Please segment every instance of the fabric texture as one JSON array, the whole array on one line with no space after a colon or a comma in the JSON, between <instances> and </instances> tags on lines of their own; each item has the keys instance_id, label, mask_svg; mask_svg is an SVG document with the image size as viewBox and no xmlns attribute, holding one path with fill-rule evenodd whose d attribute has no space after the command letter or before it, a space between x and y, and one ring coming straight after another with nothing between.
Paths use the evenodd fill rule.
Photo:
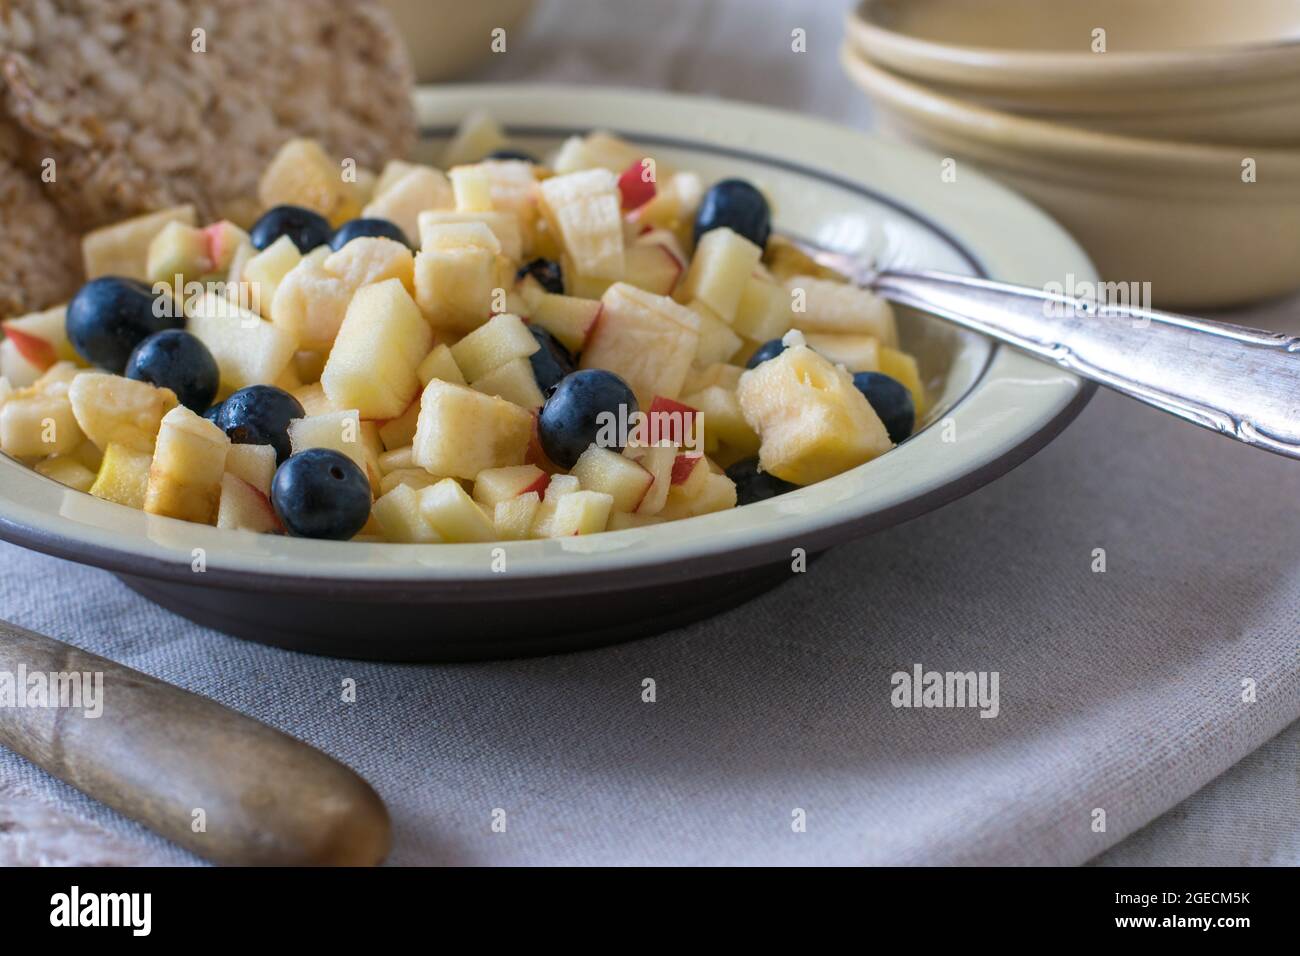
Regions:
<instances>
[{"instance_id":1,"label":"fabric texture","mask_svg":"<svg viewBox=\"0 0 1300 956\"><path fill-rule=\"evenodd\" d=\"M0 617L92 650L223 702L299 737L353 766L373 783L394 816L393 864L969 864L1300 863L1300 782L1297 778L1300 706L1300 467L1206 433L1104 392L1057 441L1009 476L940 511L830 553L792 580L739 610L655 638L589 653L535 660L459 666L397 666L319 659L256 646L198 627L152 606L106 574L0 544ZM744 0L577 3L543 3L529 30L478 78L571 80L679 88L802 108L861 124L868 115L833 63L843 5ZM0 862L197 862L191 857L8 753L0 753ZM895 708L891 674L923 670L998 673L997 717L981 718L977 708ZM791 62L788 37L795 26L807 29L809 55ZM1268 323L1300 312L1295 300L1242 320ZM357 680L357 702L341 702L343 679ZM655 702L643 701L644 679L654 679ZM1254 702L1242 701L1245 680L1254 681ZM496 810L504 811L505 832L492 829Z\"/></svg>"}]
</instances>

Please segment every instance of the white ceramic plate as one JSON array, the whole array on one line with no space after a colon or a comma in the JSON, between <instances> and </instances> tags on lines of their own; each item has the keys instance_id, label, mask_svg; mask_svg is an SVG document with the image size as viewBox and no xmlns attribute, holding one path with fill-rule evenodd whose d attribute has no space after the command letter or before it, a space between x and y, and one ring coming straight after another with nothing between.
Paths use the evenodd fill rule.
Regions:
<instances>
[{"instance_id":1,"label":"white ceramic plate","mask_svg":"<svg viewBox=\"0 0 1300 956\"><path fill-rule=\"evenodd\" d=\"M715 611L746 592L745 572L788 562L792 547L818 550L932 509L997 477L1047 443L1085 403L1092 389L1072 376L921 316L902 316L903 345L917 349L938 391L928 426L883 458L830 480L760 504L670 524L566 540L432 546L325 542L233 532L152 516L69 490L9 459L0 459L0 537L114 571L147 596L198 620L242 636L328 653L392 658L478 657L585 646ZM885 261L972 273L1038 286L1073 275L1080 281L1096 279L1087 258L1073 240L1030 204L963 168L954 184L941 181L940 157L788 113L703 99L638 92L551 87L465 86L421 91L417 99L428 151L433 155L467 111L486 108L512 131L521 147L545 153L571 134L602 127L625 135L675 167L698 170L707 180L740 175L761 184L774 199L777 227L837 248L870 252ZM547 614L547 601L579 593L619 604L631 625L615 628L566 616L516 635L520 621ZM392 616L387 638L361 639L357 629L376 629L375 606ZM448 624L433 634L401 632L433 613ZM637 606L662 606L672 593L673 615L655 615ZM687 593L712 579L716 601ZM506 572L493 572L493 557L504 548ZM194 571L197 553L206 570Z\"/></svg>"}]
</instances>

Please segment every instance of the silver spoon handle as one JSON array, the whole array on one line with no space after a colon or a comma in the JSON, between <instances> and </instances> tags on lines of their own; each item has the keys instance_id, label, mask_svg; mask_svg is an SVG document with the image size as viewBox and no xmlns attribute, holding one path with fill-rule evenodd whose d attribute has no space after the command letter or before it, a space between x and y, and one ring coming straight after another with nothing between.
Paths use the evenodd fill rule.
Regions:
<instances>
[{"instance_id":1,"label":"silver spoon handle","mask_svg":"<svg viewBox=\"0 0 1300 956\"><path fill-rule=\"evenodd\" d=\"M1123 305L1102 305L1013 285L934 272L883 271L872 276L868 285L886 299L940 316L1203 427L1274 453L1300 459L1300 337Z\"/></svg>"}]
</instances>

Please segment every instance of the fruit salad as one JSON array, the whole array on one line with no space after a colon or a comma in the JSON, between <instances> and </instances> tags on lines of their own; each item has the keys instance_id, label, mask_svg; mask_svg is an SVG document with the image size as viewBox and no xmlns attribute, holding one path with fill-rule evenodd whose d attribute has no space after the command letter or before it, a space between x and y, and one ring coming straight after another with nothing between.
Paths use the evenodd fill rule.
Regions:
<instances>
[{"instance_id":1,"label":"fruit salad","mask_svg":"<svg viewBox=\"0 0 1300 956\"><path fill-rule=\"evenodd\" d=\"M760 185L734 178L709 184L606 132L571 138L546 162L511 147L490 119L475 117L452 142L444 169L395 159L374 173L336 159L308 139L286 143L261 178L256 221L199 223L191 206L167 209L97 230L82 241L87 281L65 306L0 322L0 450L72 489L145 512L246 532L405 543L487 542L586 535L690 518L777 496L868 462L909 437L926 401L915 359L901 350L890 305L823 269L772 232L772 209Z\"/></svg>"}]
</instances>

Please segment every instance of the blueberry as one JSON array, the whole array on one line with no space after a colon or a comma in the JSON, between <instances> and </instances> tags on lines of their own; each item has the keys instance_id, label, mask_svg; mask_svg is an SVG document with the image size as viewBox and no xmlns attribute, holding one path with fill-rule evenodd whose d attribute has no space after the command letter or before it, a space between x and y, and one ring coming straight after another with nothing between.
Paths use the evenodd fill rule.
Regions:
<instances>
[{"instance_id":1,"label":"blueberry","mask_svg":"<svg viewBox=\"0 0 1300 956\"><path fill-rule=\"evenodd\" d=\"M291 205L281 205L272 208L259 218L250 231L250 240L255 249L263 250L283 236L288 235L300 252L304 254L317 247L330 243L333 232L328 221L321 215L309 209Z\"/></svg>"},{"instance_id":2,"label":"blueberry","mask_svg":"<svg viewBox=\"0 0 1300 956\"><path fill-rule=\"evenodd\" d=\"M528 329L541 347L529 357L536 381L543 394L549 394L550 390L558 385L563 378L575 371L576 366L573 357L546 329L531 324Z\"/></svg>"},{"instance_id":3,"label":"blueberry","mask_svg":"<svg viewBox=\"0 0 1300 956\"><path fill-rule=\"evenodd\" d=\"M222 410L224 403L219 403L213 405L203 412L202 416L215 424L219 424Z\"/></svg>"},{"instance_id":4,"label":"blueberry","mask_svg":"<svg viewBox=\"0 0 1300 956\"><path fill-rule=\"evenodd\" d=\"M191 333L180 329L168 329L151 335L142 341L132 353L125 371L126 377L173 390L182 405L200 413L209 407L217 392L219 383L219 370L216 361L204 343Z\"/></svg>"},{"instance_id":5,"label":"blueberry","mask_svg":"<svg viewBox=\"0 0 1300 956\"><path fill-rule=\"evenodd\" d=\"M786 347L781 339L772 339L761 345L750 358L746 364L746 368L753 369L764 362L777 357L784 351Z\"/></svg>"},{"instance_id":6,"label":"blueberry","mask_svg":"<svg viewBox=\"0 0 1300 956\"><path fill-rule=\"evenodd\" d=\"M911 435L915 422L915 407L910 391L896 379L878 372L860 372L853 375L853 384L867 399L885 426L891 441L896 444L900 443Z\"/></svg>"},{"instance_id":7,"label":"blueberry","mask_svg":"<svg viewBox=\"0 0 1300 956\"><path fill-rule=\"evenodd\" d=\"M278 467L272 482L271 499L274 510L289 534L299 537L335 540L347 540L355 536L368 521L371 509L371 488L367 477L351 458L333 449L312 448L295 454Z\"/></svg>"},{"instance_id":8,"label":"blueberry","mask_svg":"<svg viewBox=\"0 0 1300 956\"><path fill-rule=\"evenodd\" d=\"M736 484L738 504L743 505L765 500L795 490L798 486L760 470L757 457L742 460L731 465L726 471L727 476Z\"/></svg>"},{"instance_id":9,"label":"blueberry","mask_svg":"<svg viewBox=\"0 0 1300 956\"><path fill-rule=\"evenodd\" d=\"M65 324L69 340L80 356L88 362L116 374L122 374L135 347L154 332L184 327L184 315L167 293L156 297L149 286L135 280L111 276L105 276L86 282L75 295L67 308Z\"/></svg>"},{"instance_id":10,"label":"blueberry","mask_svg":"<svg viewBox=\"0 0 1300 956\"><path fill-rule=\"evenodd\" d=\"M270 385L252 385L236 391L222 403L217 423L234 443L247 444L270 444L276 449L278 463L283 463L291 451L288 429L291 420L305 417L305 410L299 401L286 391Z\"/></svg>"},{"instance_id":11,"label":"blueberry","mask_svg":"<svg viewBox=\"0 0 1300 956\"><path fill-rule=\"evenodd\" d=\"M697 243L703 234L715 228L727 227L757 245L761 249L765 248L771 231L771 216L767 201L760 191L744 180L728 179L717 183L705 193L698 210L694 226L694 235Z\"/></svg>"},{"instance_id":12,"label":"blueberry","mask_svg":"<svg viewBox=\"0 0 1300 956\"><path fill-rule=\"evenodd\" d=\"M528 263L518 270L515 278L522 279L528 275L532 275L542 286L546 291L555 294L564 294L563 274L560 265L554 261L542 258L537 258Z\"/></svg>"},{"instance_id":13,"label":"blueberry","mask_svg":"<svg viewBox=\"0 0 1300 956\"><path fill-rule=\"evenodd\" d=\"M590 445L596 443L609 414L614 416L613 425L617 431L620 422L629 422L638 408L634 393L621 378L609 371L598 369L576 371L565 377L548 397L538 419L538 435L542 448L551 461L566 469L571 468ZM604 445L617 449L617 443L606 441Z\"/></svg>"},{"instance_id":14,"label":"blueberry","mask_svg":"<svg viewBox=\"0 0 1300 956\"><path fill-rule=\"evenodd\" d=\"M333 234L329 241L331 249L337 251L353 239L365 237L376 237L392 239L410 248L411 243L401 228L389 220L378 218L357 218L344 223Z\"/></svg>"},{"instance_id":15,"label":"blueberry","mask_svg":"<svg viewBox=\"0 0 1300 956\"><path fill-rule=\"evenodd\" d=\"M493 151L485 158L489 160L518 160L528 162L536 165L540 165L538 159L532 155L524 151L507 148L501 148Z\"/></svg>"}]
</instances>

